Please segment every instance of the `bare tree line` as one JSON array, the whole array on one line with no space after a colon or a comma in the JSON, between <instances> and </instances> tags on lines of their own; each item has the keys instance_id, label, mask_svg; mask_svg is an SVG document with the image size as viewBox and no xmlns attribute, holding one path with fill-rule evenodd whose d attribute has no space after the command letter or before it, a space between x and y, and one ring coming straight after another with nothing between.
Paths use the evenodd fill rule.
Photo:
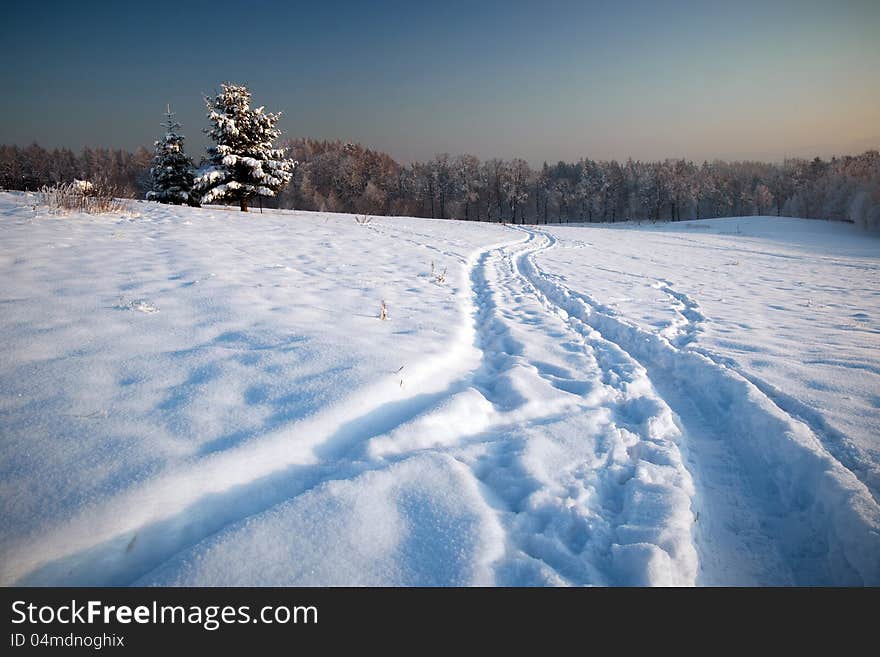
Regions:
<instances>
[{"instance_id":1,"label":"bare tree line","mask_svg":"<svg viewBox=\"0 0 880 657\"><path fill-rule=\"evenodd\" d=\"M297 209L382 215L399 215L517 223L609 222L628 220L676 221L685 219L766 214L848 221L870 227L880 227L880 153L874 150L858 155L822 160L790 159L780 164L718 161L700 163L671 159L658 162L581 160L575 163L560 162L534 169L523 159L481 161L473 155L438 155L429 161L401 165L388 155L357 144L300 138L286 142L288 156L300 162L289 185L274 199L266 199L266 206ZM149 186L150 153L141 147L134 154L122 150L84 149L79 156L67 149L48 151L35 144L27 147L0 146L0 187L36 190L43 185L79 179L103 179L132 197L142 197Z\"/></svg>"},{"instance_id":2,"label":"bare tree line","mask_svg":"<svg viewBox=\"0 0 880 657\"><path fill-rule=\"evenodd\" d=\"M140 147L133 153L122 149L84 148L78 155L66 148L48 151L35 143L23 148L13 145L0 145L0 188L16 190L36 191L45 186L53 186L60 183L70 183L77 179L100 183L113 188L121 195L131 198L143 198L150 187L149 171L153 156L146 148Z\"/></svg>"}]
</instances>

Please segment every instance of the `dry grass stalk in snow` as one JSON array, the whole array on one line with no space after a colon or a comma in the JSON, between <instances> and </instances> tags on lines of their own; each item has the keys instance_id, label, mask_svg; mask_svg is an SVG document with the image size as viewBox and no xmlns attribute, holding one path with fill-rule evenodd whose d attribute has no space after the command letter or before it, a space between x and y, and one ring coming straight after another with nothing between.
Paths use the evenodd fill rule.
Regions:
<instances>
[{"instance_id":1,"label":"dry grass stalk in snow","mask_svg":"<svg viewBox=\"0 0 880 657\"><path fill-rule=\"evenodd\" d=\"M438 274L436 271L434 262L431 260L431 278L440 284L445 283L446 279L447 272L447 268L444 268L443 272Z\"/></svg>"},{"instance_id":2,"label":"dry grass stalk in snow","mask_svg":"<svg viewBox=\"0 0 880 657\"><path fill-rule=\"evenodd\" d=\"M125 202L116 197L116 188L105 183L93 183L88 181L76 180L72 183L60 183L53 186L43 186L38 195L38 204L48 207L52 213L80 212L95 214L121 212L126 210Z\"/></svg>"}]
</instances>

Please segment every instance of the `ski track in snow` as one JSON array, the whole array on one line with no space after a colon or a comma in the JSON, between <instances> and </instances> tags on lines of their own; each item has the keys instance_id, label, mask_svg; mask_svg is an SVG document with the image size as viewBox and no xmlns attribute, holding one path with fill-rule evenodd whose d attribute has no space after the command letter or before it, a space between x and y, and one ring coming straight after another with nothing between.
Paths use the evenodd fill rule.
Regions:
<instances>
[{"instance_id":1,"label":"ski track in snow","mask_svg":"<svg viewBox=\"0 0 880 657\"><path fill-rule=\"evenodd\" d=\"M314 583L305 571L289 582L269 579L270 564L236 563L232 574L224 546L246 545L269 522L298 519L328 498L357 504L359 484L391 496L385 474L400 473L404 498L414 499L424 490L461 490L461 516L452 503L417 507L438 514L449 533L433 538L476 554L476 565L448 570L446 580L425 580L395 572L393 583L622 585L765 584L880 584L880 514L857 452L798 401L693 344L707 320L696 301L662 278L653 283L667 298L675 319L655 334L637 327L538 264L541 253L558 245L552 233L516 226L519 235L467 257L441 252L462 261L470 286L457 297L465 325L447 355L407 369L411 390L430 380L430 391L391 397L385 385L355 394L342 416L306 418L251 443L214 454L84 511L39 538L32 547L7 554L0 574L3 583L43 585L199 584L201 574L211 573L213 583Z\"/></svg>"}]
</instances>

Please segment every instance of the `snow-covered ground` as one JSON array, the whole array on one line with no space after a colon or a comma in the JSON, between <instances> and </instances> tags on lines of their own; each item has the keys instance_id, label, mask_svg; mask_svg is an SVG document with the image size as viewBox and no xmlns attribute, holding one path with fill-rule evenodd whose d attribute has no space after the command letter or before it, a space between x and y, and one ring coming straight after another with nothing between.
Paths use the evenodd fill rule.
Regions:
<instances>
[{"instance_id":1,"label":"snow-covered ground","mask_svg":"<svg viewBox=\"0 0 880 657\"><path fill-rule=\"evenodd\" d=\"M513 227L463 222L377 217L362 226L346 215L287 212L248 213L133 203L129 216L54 216L24 195L1 194L0 216L0 584L375 585L880 584L880 240L839 224L791 219L744 218L661 225Z\"/></svg>"}]
</instances>

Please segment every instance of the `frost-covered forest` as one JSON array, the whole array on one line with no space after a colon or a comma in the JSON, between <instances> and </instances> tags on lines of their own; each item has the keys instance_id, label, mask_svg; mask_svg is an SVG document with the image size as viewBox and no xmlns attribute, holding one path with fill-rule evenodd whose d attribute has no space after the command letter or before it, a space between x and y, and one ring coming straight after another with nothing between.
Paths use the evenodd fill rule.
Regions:
<instances>
[{"instance_id":1,"label":"frost-covered forest","mask_svg":"<svg viewBox=\"0 0 880 657\"><path fill-rule=\"evenodd\" d=\"M492 159L482 162L471 154L454 157L442 154L427 162L401 166L388 156L357 145L301 139L287 143L291 156L301 162L293 183L280 197L283 208L411 215L520 223L611 222L627 219L674 220L764 214L784 215L870 223L880 219L880 152L870 151L855 157L788 161L780 165L755 162L705 162L699 165L689 161L671 159L659 162L581 160L575 163L545 164L535 171L522 159L507 161Z\"/></svg>"},{"instance_id":2,"label":"frost-covered forest","mask_svg":"<svg viewBox=\"0 0 880 657\"><path fill-rule=\"evenodd\" d=\"M765 214L849 221L875 228L880 224L880 152L873 150L858 155L822 160L790 159L782 163L668 160L661 162L580 160L574 163L561 162L534 168L522 159L481 161L472 155L451 156L444 153L427 162L399 163L387 154L357 144L300 138L283 143L290 157L299 162L290 184L274 199L262 199L266 207L511 222L550 223L582 221L611 222L627 219L675 220ZM0 144L0 186L6 189L31 190L76 178L107 181L123 196L142 198L150 188L151 152L142 147L133 152L90 147L77 154L69 149L48 150L34 144L26 147Z\"/></svg>"}]
</instances>

